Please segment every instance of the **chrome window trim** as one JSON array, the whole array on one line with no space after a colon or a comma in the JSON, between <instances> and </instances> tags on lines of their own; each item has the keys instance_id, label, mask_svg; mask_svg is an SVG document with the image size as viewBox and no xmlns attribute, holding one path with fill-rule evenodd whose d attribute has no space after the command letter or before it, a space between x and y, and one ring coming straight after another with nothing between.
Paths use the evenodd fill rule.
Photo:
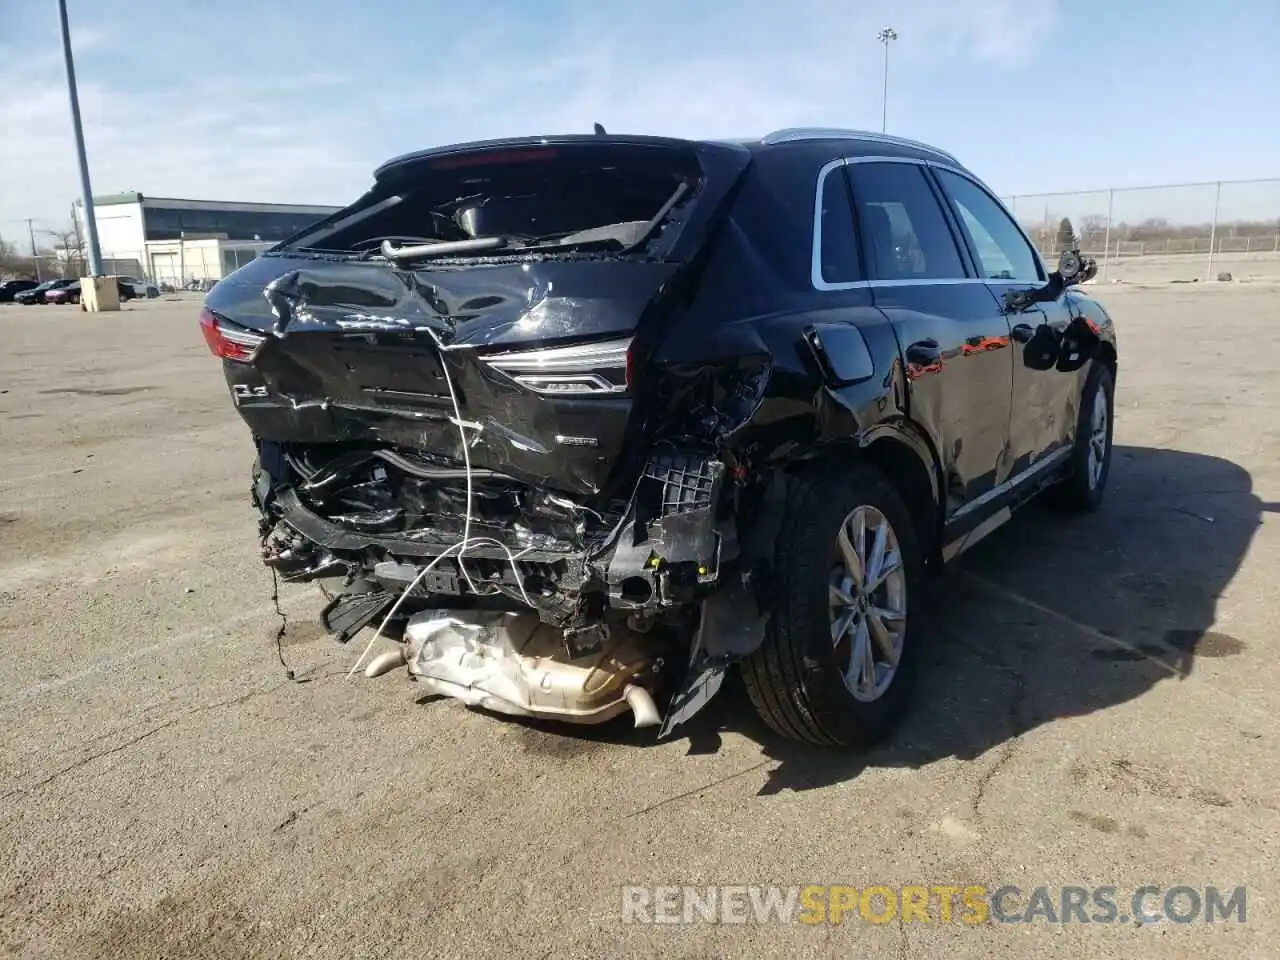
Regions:
<instances>
[{"instance_id":1,"label":"chrome window trim","mask_svg":"<svg viewBox=\"0 0 1280 960\"><path fill-rule=\"evenodd\" d=\"M898 163L922 166L928 166L933 162L920 158L893 156L885 156L863 155L854 157L846 157L844 161L848 164L873 163Z\"/></svg>"},{"instance_id":2,"label":"chrome window trim","mask_svg":"<svg viewBox=\"0 0 1280 960\"><path fill-rule=\"evenodd\" d=\"M975 175L954 164L954 158L948 156L950 164L927 159L882 155L864 155L853 157L842 157L827 162L820 169L816 179L813 218L811 264L811 284L818 291L837 291L883 287L1002 283L1007 284L1026 284L1032 281L980 277L892 280L867 280L840 282L827 282L822 275L821 250L821 214L822 192L826 177L834 170L851 164L870 163L903 163L949 171L968 180L990 197L1008 216L1030 249L1045 278L1036 282L1044 282L1050 273L1039 252L1007 206Z\"/></svg>"},{"instance_id":3,"label":"chrome window trim","mask_svg":"<svg viewBox=\"0 0 1280 960\"><path fill-rule=\"evenodd\" d=\"M846 163L844 157L827 162L820 168L817 178L814 203L812 237L811 264L811 282L815 289L826 291L856 289L865 285L867 281L830 282L825 280L822 270L821 243L823 194L826 178L835 170L842 170ZM855 244L857 240L855 224ZM850 210L851 220L853 214Z\"/></svg>"}]
</instances>

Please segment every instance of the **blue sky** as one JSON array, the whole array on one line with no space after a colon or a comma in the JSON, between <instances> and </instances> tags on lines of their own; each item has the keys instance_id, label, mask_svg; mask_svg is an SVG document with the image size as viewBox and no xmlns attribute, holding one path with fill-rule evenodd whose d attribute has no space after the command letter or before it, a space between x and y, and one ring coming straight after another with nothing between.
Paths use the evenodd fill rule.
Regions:
<instances>
[{"instance_id":1,"label":"blue sky","mask_svg":"<svg viewBox=\"0 0 1280 960\"><path fill-rule=\"evenodd\" d=\"M365 189L374 165L399 152L444 142L528 133L585 132L598 120L611 131L743 137L793 125L880 127L882 51L875 32L888 22L900 33L890 55L888 130L945 146L1003 194L1280 175L1280 0L1054 2L1050 0L741 0L647 0L640 4L599 0L219 0L69 0L94 190L217 199L344 203ZM63 222L78 187L62 70L55 4L50 0L0 0L0 236L15 240L26 216L51 226Z\"/></svg>"}]
</instances>

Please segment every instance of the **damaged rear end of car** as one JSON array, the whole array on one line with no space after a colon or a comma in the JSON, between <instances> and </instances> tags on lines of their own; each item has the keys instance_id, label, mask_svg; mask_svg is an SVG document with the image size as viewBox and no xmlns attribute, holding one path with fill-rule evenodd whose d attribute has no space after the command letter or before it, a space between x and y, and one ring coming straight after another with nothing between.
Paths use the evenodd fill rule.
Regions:
<instances>
[{"instance_id":1,"label":"damaged rear end of car","mask_svg":"<svg viewBox=\"0 0 1280 960\"><path fill-rule=\"evenodd\" d=\"M671 405L680 388L654 357L672 327L689 323L700 275L751 154L740 146L654 138L593 136L467 144L411 155L383 165L365 197L237 271L210 290L200 321L209 348L221 360L235 405L254 436L253 499L261 514L262 560L288 582L321 581L331 596L322 620L341 643L375 622L402 645L370 666L372 674L398 662L436 691L506 713L597 723L629 710L639 726L660 722L655 704L678 683L681 691L667 716L667 728L697 706L697 651L710 620L704 605L714 595L733 598L721 574L739 554L730 488L736 469L714 424L674 417ZM746 365L737 374L746 385L759 372Z\"/></svg>"}]
</instances>

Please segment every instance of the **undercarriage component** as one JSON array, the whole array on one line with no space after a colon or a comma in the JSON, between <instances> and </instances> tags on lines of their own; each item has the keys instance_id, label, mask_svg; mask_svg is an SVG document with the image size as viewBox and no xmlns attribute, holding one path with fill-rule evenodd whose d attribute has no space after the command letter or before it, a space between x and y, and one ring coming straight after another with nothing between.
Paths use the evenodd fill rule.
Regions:
<instances>
[{"instance_id":1,"label":"undercarriage component","mask_svg":"<svg viewBox=\"0 0 1280 960\"><path fill-rule=\"evenodd\" d=\"M721 562L735 553L733 526L717 522L724 463L702 454L668 449L649 458L628 498L584 503L530 483L490 476L473 491L472 543L460 557L453 554L466 523L466 481L453 476L449 465L418 454L264 443L255 493L269 530L263 558L294 582L342 574L397 596L408 589L412 612L434 597L460 597L468 601L450 606L470 607L475 599L499 597L535 608L544 621L562 629L571 655L584 656L601 650L609 640L600 620L606 610L655 611L696 606L719 580Z\"/></svg>"},{"instance_id":2,"label":"undercarriage component","mask_svg":"<svg viewBox=\"0 0 1280 960\"><path fill-rule=\"evenodd\" d=\"M660 719L652 694L666 663L660 639L635 633L620 622L610 624L609 638L600 654L567 659L562 632L541 622L533 612L451 611L424 611L411 618L405 632L406 644L401 655L411 674L431 692L459 699L467 704L510 715L548 718L584 724L598 724L631 710L637 727L658 725ZM382 672L393 657L379 657L368 668Z\"/></svg>"},{"instance_id":3,"label":"undercarriage component","mask_svg":"<svg viewBox=\"0 0 1280 960\"><path fill-rule=\"evenodd\" d=\"M721 537L716 528L716 512L724 466L721 461L690 454L671 453L653 457L647 464L636 490L633 514L623 529L607 572L611 604L624 608L641 608L652 605L670 606L695 601L699 587L715 583L719 575Z\"/></svg>"},{"instance_id":4,"label":"undercarriage component","mask_svg":"<svg viewBox=\"0 0 1280 960\"><path fill-rule=\"evenodd\" d=\"M286 525L278 525L269 532L264 540L261 551L262 558L265 565L275 570L287 580L296 581L321 579L338 575L347 572L347 564L335 557L329 552Z\"/></svg>"},{"instance_id":5,"label":"undercarriage component","mask_svg":"<svg viewBox=\"0 0 1280 960\"><path fill-rule=\"evenodd\" d=\"M334 597L321 612L320 617L322 624L338 643L346 643L352 637L386 610L395 601L395 595L380 590L366 593L346 593Z\"/></svg>"}]
</instances>

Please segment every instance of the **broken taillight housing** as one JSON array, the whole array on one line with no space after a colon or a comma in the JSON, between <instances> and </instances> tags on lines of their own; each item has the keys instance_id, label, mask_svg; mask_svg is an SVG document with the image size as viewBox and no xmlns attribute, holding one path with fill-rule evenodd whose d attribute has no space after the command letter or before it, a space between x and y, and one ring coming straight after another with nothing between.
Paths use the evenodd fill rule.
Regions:
<instances>
[{"instance_id":1,"label":"broken taillight housing","mask_svg":"<svg viewBox=\"0 0 1280 960\"><path fill-rule=\"evenodd\" d=\"M224 359L246 363L251 361L257 349L265 339L264 335L231 323L219 317L206 307L200 311L199 322L204 338L214 356Z\"/></svg>"},{"instance_id":2,"label":"broken taillight housing","mask_svg":"<svg viewBox=\"0 0 1280 960\"><path fill-rule=\"evenodd\" d=\"M556 396L593 396L625 393L631 386L631 338L564 346L521 350L485 356L483 360L535 393Z\"/></svg>"}]
</instances>

